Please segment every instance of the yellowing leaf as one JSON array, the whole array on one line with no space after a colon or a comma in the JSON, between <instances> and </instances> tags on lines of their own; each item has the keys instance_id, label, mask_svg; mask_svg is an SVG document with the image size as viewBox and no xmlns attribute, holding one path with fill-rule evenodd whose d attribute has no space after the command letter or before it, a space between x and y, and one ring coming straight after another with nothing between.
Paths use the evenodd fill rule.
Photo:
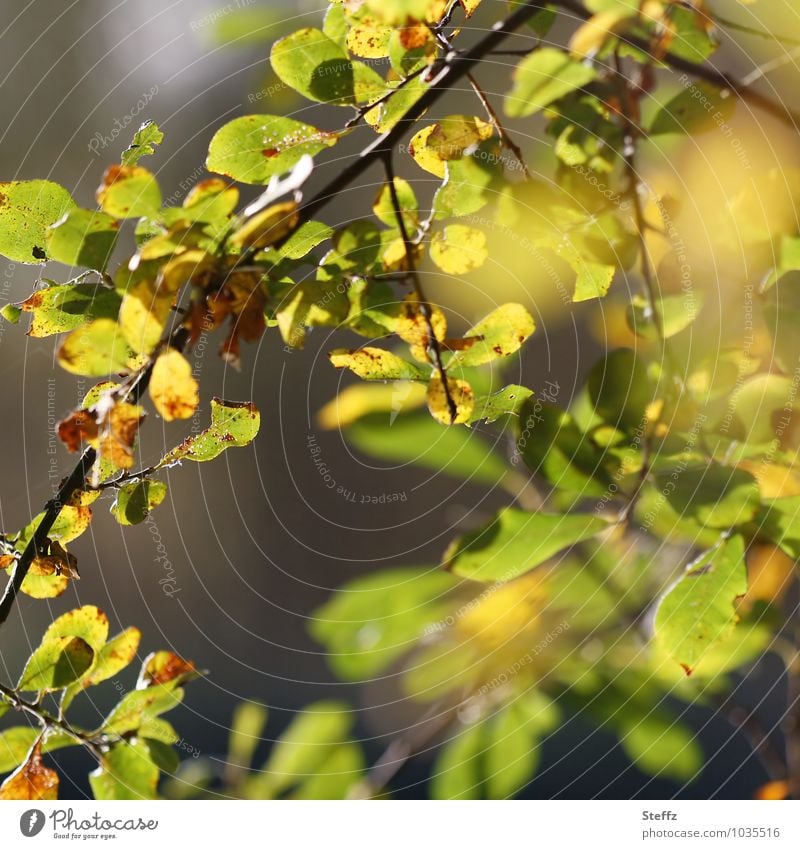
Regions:
<instances>
[{"instance_id":1,"label":"yellowing leaf","mask_svg":"<svg viewBox=\"0 0 800 849\"><path fill-rule=\"evenodd\" d=\"M408 146L408 152L419 166L440 179L444 179L446 172L445 162L427 145L427 141L435 129L436 125L432 125L419 130L411 139Z\"/></svg>"},{"instance_id":2,"label":"yellowing leaf","mask_svg":"<svg viewBox=\"0 0 800 849\"><path fill-rule=\"evenodd\" d=\"M103 211L112 217L120 219L132 218L157 214L161 206L161 192L154 175L144 168L136 166L113 165L106 170L101 186L97 189L97 199Z\"/></svg>"},{"instance_id":3,"label":"yellowing leaf","mask_svg":"<svg viewBox=\"0 0 800 849\"><path fill-rule=\"evenodd\" d=\"M577 29L570 40L569 44L571 53L575 58L582 59L592 57L600 51L606 42L614 33L615 28L623 21L631 15L631 10L624 7L619 7L606 10L595 15Z\"/></svg>"},{"instance_id":4,"label":"yellowing leaf","mask_svg":"<svg viewBox=\"0 0 800 849\"><path fill-rule=\"evenodd\" d=\"M58 798L59 778L55 771L44 766L41 751L41 742L37 742L33 748L26 762L7 778L0 787L0 800L19 800L50 801Z\"/></svg>"},{"instance_id":5,"label":"yellowing leaf","mask_svg":"<svg viewBox=\"0 0 800 849\"><path fill-rule=\"evenodd\" d=\"M121 304L118 318L120 328L125 340L136 354L150 354L160 341L171 312L172 296L159 294L153 282L144 279L126 291Z\"/></svg>"},{"instance_id":6,"label":"yellowing leaf","mask_svg":"<svg viewBox=\"0 0 800 849\"><path fill-rule=\"evenodd\" d=\"M167 493L167 486L163 482L150 480L144 480L124 485L118 490L116 499L111 508L111 512L120 524L125 525L137 524L145 520L151 510L163 501Z\"/></svg>"},{"instance_id":7,"label":"yellowing leaf","mask_svg":"<svg viewBox=\"0 0 800 849\"><path fill-rule=\"evenodd\" d=\"M421 384L404 381L387 385L373 384L354 384L341 391L317 413L317 423L324 429L332 429L343 428L364 416L376 412L389 412L393 417L403 412L417 407L424 403L426 395L425 389Z\"/></svg>"},{"instance_id":8,"label":"yellowing leaf","mask_svg":"<svg viewBox=\"0 0 800 849\"><path fill-rule=\"evenodd\" d=\"M58 354L59 363L66 370L77 375L99 376L126 371L131 352L118 323L111 319L98 319L69 334L59 349Z\"/></svg>"},{"instance_id":9,"label":"yellowing leaf","mask_svg":"<svg viewBox=\"0 0 800 849\"><path fill-rule=\"evenodd\" d=\"M293 231L298 221L297 205L294 201L276 204L256 214L232 234L230 241L241 248L262 249L274 244L279 241Z\"/></svg>"},{"instance_id":10,"label":"yellowing leaf","mask_svg":"<svg viewBox=\"0 0 800 849\"><path fill-rule=\"evenodd\" d=\"M207 429L196 435L190 437L164 456L157 466L159 468L184 460L203 462L213 459L230 447L242 447L250 443L258 433L260 426L260 414L252 402L237 403L214 398L211 403L211 424Z\"/></svg>"},{"instance_id":11,"label":"yellowing leaf","mask_svg":"<svg viewBox=\"0 0 800 849\"><path fill-rule=\"evenodd\" d=\"M373 347L365 347L357 350L337 349L329 352L328 356L333 366L337 368L348 368L364 380L427 380L428 374L425 370L387 350Z\"/></svg>"},{"instance_id":12,"label":"yellowing leaf","mask_svg":"<svg viewBox=\"0 0 800 849\"><path fill-rule=\"evenodd\" d=\"M453 115L442 119L435 124L425 140L427 148L435 154L440 160L448 161L460 158L467 149L493 136L493 129L492 125L476 117L463 115Z\"/></svg>"},{"instance_id":13,"label":"yellowing leaf","mask_svg":"<svg viewBox=\"0 0 800 849\"><path fill-rule=\"evenodd\" d=\"M159 355L153 368L149 389L150 395L157 410L166 421L189 418L197 408L199 401L199 386L192 374L191 364L179 351L170 348Z\"/></svg>"},{"instance_id":14,"label":"yellowing leaf","mask_svg":"<svg viewBox=\"0 0 800 849\"><path fill-rule=\"evenodd\" d=\"M447 376L447 394L441 376L436 375L429 382L427 393L427 402L430 413L435 419L443 424L461 424L470 420L475 404L474 394L471 386L467 381ZM447 399L448 392L451 399L455 406L455 417L452 416L452 411Z\"/></svg>"},{"instance_id":15,"label":"yellowing leaf","mask_svg":"<svg viewBox=\"0 0 800 849\"><path fill-rule=\"evenodd\" d=\"M452 360L466 366L476 366L515 353L535 330L535 323L529 312L519 304L510 303L498 307L467 332L465 339L477 338L475 344L455 353Z\"/></svg>"},{"instance_id":16,"label":"yellowing leaf","mask_svg":"<svg viewBox=\"0 0 800 849\"><path fill-rule=\"evenodd\" d=\"M459 275L467 273L483 265L488 255L486 235L481 230L460 224L450 224L440 231L436 233L431 241L430 254L432 261L443 271L449 274Z\"/></svg>"}]
</instances>

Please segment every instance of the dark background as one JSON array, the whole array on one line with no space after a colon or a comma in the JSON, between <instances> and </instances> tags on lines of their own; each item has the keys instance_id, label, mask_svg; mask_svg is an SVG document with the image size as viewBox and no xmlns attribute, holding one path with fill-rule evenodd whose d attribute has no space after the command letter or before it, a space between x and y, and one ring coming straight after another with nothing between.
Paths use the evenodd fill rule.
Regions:
<instances>
[{"instance_id":1,"label":"dark background","mask_svg":"<svg viewBox=\"0 0 800 849\"><path fill-rule=\"evenodd\" d=\"M169 496L148 524L122 530L107 512L109 497L97 502L92 529L74 545L83 579L52 604L23 597L2 636L3 679L12 679L51 618L81 603L98 604L112 619L112 633L134 623L144 632L142 651L170 647L211 672L203 681L192 684L175 723L187 743L210 757L223 759L232 708L240 700L255 700L271 708L264 750L298 708L319 698L343 697L359 709L359 730L372 760L383 751L390 731L410 721L397 710L376 712L372 706L398 697L393 678L362 687L338 684L305 628L309 615L342 581L384 566L433 563L466 516L472 525L509 497L408 467L388 472L368 458L353 456L338 433L319 430L313 416L346 379L331 369L323 352L350 340L317 330L304 350L287 353L276 331L269 331L258 345L245 346L240 374L217 359L215 338L201 359L193 355L206 412L210 396L255 401L262 413L262 431L252 447L228 452L212 465L191 464L169 471ZM261 111L288 114L331 129L342 124L346 111L308 106L275 85L266 58L272 39L305 25L319 26L326 3L224 5L202 0L31 0L3 0L0 16L0 173L2 180L50 178L66 186L81 205L90 206L104 166L117 160L141 119L155 119L167 136L156 156L143 163L157 172L165 196L179 202L198 177L212 133L233 116ZM0 526L12 532L37 513L74 460L54 443L53 424L77 403L89 386L53 366L55 339L27 339L22 326L0 325L0 425L3 471L0 481ZM719 750L698 782L685 789L649 779L628 765L610 736L573 721L546 744L544 764L527 795L578 797L749 796L765 776L722 720L715 719L700 732L707 751ZM537 271L500 246L478 281L443 280L428 270L430 290L450 308L452 323L470 322L503 299L524 302L536 315L540 328L511 378L535 389L556 378L568 396L579 386L600 345L585 321L596 305L552 312L553 293ZM405 492L408 501L386 505L351 504L324 487L307 448L307 436L314 434L336 482L357 493ZM1 302L23 299L40 275L64 281L69 271L54 264L44 269L2 264ZM379 177L376 172L328 208L326 218L336 225L367 213ZM143 432L143 459L154 459L165 444L177 444L186 429L151 416ZM342 160L374 136L363 127L321 158L314 181L320 185L342 166ZM481 76L489 92L507 91L512 59L490 65ZM518 133L533 162L549 153L533 120ZM156 561L155 532L161 537L174 573L177 592L170 598L161 590L165 567ZM398 776L402 795L420 795L425 758ZM719 67L750 70L753 59L733 48L718 58ZM82 755L63 755L80 795L86 791ZM233 43L220 43L220 27L234 27L244 13L252 17ZM767 663L750 697L774 686L778 671ZM96 154L89 146L114 130L116 120L131 124ZM452 113L471 100L468 92L455 92L443 114ZM83 705L87 720L109 706L100 699ZM499 15L505 4L486 2L487 12L477 25ZM144 111L134 117L137 100L158 87ZM406 168L422 196L427 176ZM697 710L691 720L699 730L711 716ZM775 721L778 699L764 708L767 723ZM747 43L757 59L764 45ZM637 283L619 279L620 291ZM284 19L263 29L270 16Z\"/></svg>"}]
</instances>

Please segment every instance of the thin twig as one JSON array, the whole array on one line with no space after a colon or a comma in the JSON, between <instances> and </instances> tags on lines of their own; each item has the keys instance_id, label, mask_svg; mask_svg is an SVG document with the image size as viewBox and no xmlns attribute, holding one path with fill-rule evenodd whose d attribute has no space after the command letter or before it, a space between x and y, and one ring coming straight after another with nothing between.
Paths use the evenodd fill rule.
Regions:
<instances>
[{"instance_id":1,"label":"thin twig","mask_svg":"<svg viewBox=\"0 0 800 849\"><path fill-rule=\"evenodd\" d=\"M406 261L421 313L425 320L428 338L428 348L432 352L435 365L440 377L450 417L451 424L455 423L458 413L457 406L452 396L442 356L442 350L433 325L433 312L424 292L414 259L414 246L407 228L395 183L395 176L391 150L383 158L390 196L395 216L404 246Z\"/></svg>"},{"instance_id":2,"label":"thin twig","mask_svg":"<svg viewBox=\"0 0 800 849\"><path fill-rule=\"evenodd\" d=\"M0 692L12 706L29 714L38 720L44 729L56 728L69 735L74 739L91 750L98 758L101 753L101 748L97 741L89 735L74 728L64 719L54 716L36 704L26 701L14 690L0 684Z\"/></svg>"},{"instance_id":3,"label":"thin twig","mask_svg":"<svg viewBox=\"0 0 800 849\"><path fill-rule=\"evenodd\" d=\"M487 96L471 72L467 77L473 89L485 110L499 137L502 143L516 158L522 170L524 176L526 180L531 179L531 174L525 162L521 149L511 137L504 126Z\"/></svg>"}]
</instances>

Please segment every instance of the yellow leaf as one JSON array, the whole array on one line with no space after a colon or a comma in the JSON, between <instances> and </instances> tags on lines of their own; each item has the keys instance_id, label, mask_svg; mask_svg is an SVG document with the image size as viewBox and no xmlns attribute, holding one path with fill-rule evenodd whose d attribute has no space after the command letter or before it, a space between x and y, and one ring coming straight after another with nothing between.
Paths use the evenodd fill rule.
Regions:
<instances>
[{"instance_id":1,"label":"yellow leaf","mask_svg":"<svg viewBox=\"0 0 800 849\"><path fill-rule=\"evenodd\" d=\"M774 499L800 495L800 477L792 468L771 463L746 460L737 465L754 476L758 483L760 494L763 499Z\"/></svg>"},{"instance_id":2,"label":"yellow leaf","mask_svg":"<svg viewBox=\"0 0 800 849\"><path fill-rule=\"evenodd\" d=\"M437 375L432 378L428 386L427 395L428 408L434 418L443 424L460 424L469 420L474 408L474 394L470 384L463 380L447 377L447 385L450 397L455 404L456 412L455 418L451 420L451 412L441 377Z\"/></svg>"},{"instance_id":3,"label":"yellow leaf","mask_svg":"<svg viewBox=\"0 0 800 849\"><path fill-rule=\"evenodd\" d=\"M55 771L44 766L41 753L41 741L34 745L25 763L7 778L0 787L0 800L54 800L58 798L59 778Z\"/></svg>"},{"instance_id":4,"label":"yellow leaf","mask_svg":"<svg viewBox=\"0 0 800 849\"><path fill-rule=\"evenodd\" d=\"M457 275L467 273L483 265L488 255L486 235L480 230L462 224L451 224L435 234L431 242L430 255L434 263L444 272Z\"/></svg>"},{"instance_id":5,"label":"yellow leaf","mask_svg":"<svg viewBox=\"0 0 800 849\"><path fill-rule=\"evenodd\" d=\"M172 295L159 295L153 283L145 280L138 283L124 294L118 317L123 336L134 352L141 354L149 354L159 343L171 311Z\"/></svg>"},{"instance_id":6,"label":"yellow leaf","mask_svg":"<svg viewBox=\"0 0 800 849\"><path fill-rule=\"evenodd\" d=\"M417 407L424 403L426 394L425 389L421 384L404 381L387 385L375 384L355 384L343 390L317 413L317 421L320 427L327 429L343 428L366 415L377 412L385 412L395 415Z\"/></svg>"},{"instance_id":7,"label":"yellow leaf","mask_svg":"<svg viewBox=\"0 0 800 849\"><path fill-rule=\"evenodd\" d=\"M356 350L337 349L330 352L328 356L333 366L337 368L348 368L364 380L427 380L427 374L425 370L387 350L373 347L366 347Z\"/></svg>"},{"instance_id":8,"label":"yellow leaf","mask_svg":"<svg viewBox=\"0 0 800 849\"><path fill-rule=\"evenodd\" d=\"M181 353L172 348L159 355L153 368L149 390L151 398L157 410L166 421L189 418L197 408L199 403L199 390L198 383L192 375L191 365Z\"/></svg>"},{"instance_id":9,"label":"yellow leaf","mask_svg":"<svg viewBox=\"0 0 800 849\"><path fill-rule=\"evenodd\" d=\"M436 125L430 125L417 132L409 142L408 151L417 164L424 170L432 174L440 179L444 179L446 172L446 164L427 144L428 139L433 132Z\"/></svg>"},{"instance_id":10,"label":"yellow leaf","mask_svg":"<svg viewBox=\"0 0 800 849\"><path fill-rule=\"evenodd\" d=\"M232 235L230 241L241 248L262 249L274 244L286 236L294 230L298 222L297 204L293 201L276 204L255 215Z\"/></svg>"},{"instance_id":11,"label":"yellow leaf","mask_svg":"<svg viewBox=\"0 0 800 849\"><path fill-rule=\"evenodd\" d=\"M601 50L605 43L614 33L616 27L623 21L631 16L629 9L621 8L613 8L593 16L575 31L569 44L572 55L581 59L594 56Z\"/></svg>"}]
</instances>

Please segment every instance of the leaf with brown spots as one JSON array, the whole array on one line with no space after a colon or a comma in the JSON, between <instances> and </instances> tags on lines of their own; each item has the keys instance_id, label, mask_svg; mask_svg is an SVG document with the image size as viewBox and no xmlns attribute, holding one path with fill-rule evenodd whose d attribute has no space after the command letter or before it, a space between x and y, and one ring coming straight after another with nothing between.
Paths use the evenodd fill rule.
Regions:
<instances>
[{"instance_id":1,"label":"leaf with brown spots","mask_svg":"<svg viewBox=\"0 0 800 849\"><path fill-rule=\"evenodd\" d=\"M34 745L26 761L0 785L0 800L54 800L58 799L59 779L57 773L43 764L41 752L41 740Z\"/></svg>"},{"instance_id":2,"label":"leaf with brown spots","mask_svg":"<svg viewBox=\"0 0 800 849\"><path fill-rule=\"evenodd\" d=\"M199 390L198 383L192 375L191 364L178 350L168 349L159 355L153 368L149 390L151 398L157 410L166 421L189 418L197 408L199 401Z\"/></svg>"},{"instance_id":3,"label":"leaf with brown spots","mask_svg":"<svg viewBox=\"0 0 800 849\"><path fill-rule=\"evenodd\" d=\"M173 683L178 685L198 677L199 673L194 663L183 659L178 655L170 651L164 650L152 653L145 658L137 685L137 689L143 689L155 686Z\"/></svg>"}]
</instances>

